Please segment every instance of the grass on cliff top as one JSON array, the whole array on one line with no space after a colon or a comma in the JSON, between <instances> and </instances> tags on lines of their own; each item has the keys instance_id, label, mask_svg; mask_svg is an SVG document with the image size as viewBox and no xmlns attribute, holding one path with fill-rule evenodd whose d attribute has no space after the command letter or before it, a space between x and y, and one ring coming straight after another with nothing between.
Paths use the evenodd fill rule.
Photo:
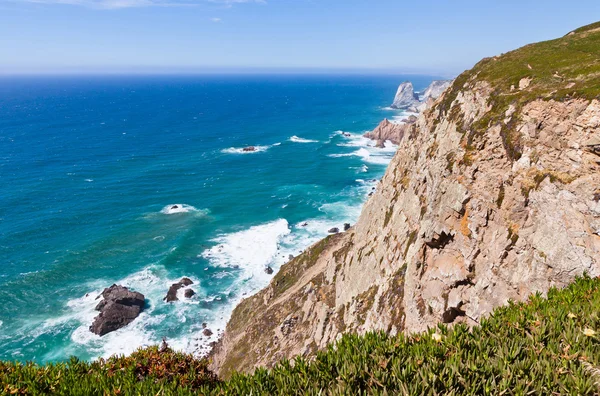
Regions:
<instances>
[{"instance_id":1,"label":"grass on cliff top","mask_svg":"<svg viewBox=\"0 0 600 396\"><path fill-rule=\"evenodd\" d=\"M600 98L600 22L577 29L558 39L531 44L499 56L483 59L472 68L458 76L452 86L439 105L440 117L454 118L457 114L451 107L461 90L472 88L477 81L485 81L491 85L492 92L488 103L492 109L473 125L465 126L469 133L469 145L479 136L483 136L489 127L502 123L509 106L514 105L517 115L526 103L539 99L561 101L574 98L595 99ZM520 158L522 149L519 136L510 130L512 126L503 126L503 140L509 157L514 160ZM531 79L530 85L523 89L519 89L519 82L523 79Z\"/></svg>"},{"instance_id":2,"label":"grass on cliff top","mask_svg":"<svg viewBox=\"0 0 600 396\"><path fill-rule=\"evenodd\" d=\"M218 380L206 368L206 362L168 350L162 353L156 348L141 350L132 356L87 363L73 359L69 362L43 366L6 362L0 363L0 394L128 395L213 394L217 395L330 394L598 394L600 390L600 279L584 277L562 290L551 289L546 299L538 294L523 303L513 303L495 310L493 314L471 330L464 325L440 326L427 332L406 336L389 336L383 333L370 333L364 336L346 335L338 343L319 353L314 360L297 359L294 363L283 361L270 370L260 369L251 375L237 374L225 381Z\"/></svg>"}]
</instances>

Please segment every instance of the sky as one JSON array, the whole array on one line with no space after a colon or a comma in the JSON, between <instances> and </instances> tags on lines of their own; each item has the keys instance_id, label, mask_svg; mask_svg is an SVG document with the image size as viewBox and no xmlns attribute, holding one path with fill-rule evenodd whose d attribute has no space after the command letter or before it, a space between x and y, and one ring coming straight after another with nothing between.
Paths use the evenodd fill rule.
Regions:
<instances>
[{"instance_id":1,"label":"sky","mask_svg":"<svg viewBox=\"0 0 600 396\"><path fill-rule=\"evenodd\" d=\"M559 37L580 26L600 20L600 0L559 1L555 0L298 0L0 0L0 73L145 73L319 71L398 73L419 73L453 76L470 67L483 57L496 55L529 43Z\"/></svg>"}]
</instances>

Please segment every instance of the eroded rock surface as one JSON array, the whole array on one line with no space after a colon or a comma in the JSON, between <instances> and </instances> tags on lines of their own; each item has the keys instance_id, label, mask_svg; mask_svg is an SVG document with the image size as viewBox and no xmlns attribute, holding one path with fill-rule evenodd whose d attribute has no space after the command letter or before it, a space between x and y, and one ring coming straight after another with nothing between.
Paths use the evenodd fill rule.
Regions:
<instances>
[{"instance_id":1,"label":"eroded rock surface","mask_svg":"<svg viewBox=\"0 0 600 396\"><path fill-rule=\"evenodd\" d=\"M167 294L163 300L167 302L172 302L180 300L177 296L178 290L179 290L193 284L193 282L191 279L184 277L179 282L172 284L167 293ZM184 297L188 298L192 297L195 293L190 289L186 289L184 293Z\"/></svg>"},{"instance_id":2,"label":"eroded rock surface","mask_svg":"<svg viewBox=\"0 0 600 396\"><path fill-rule=\"evenodd\" d=\"M104 289L101 295L102 299L98 304L95 309L100 312L90 327L90 331L101 336L113 331L117 330L131 323L143 311L145 298L144 295L138 292L132 292L125 287L113 284L111 287Z\"/></svg>"},{"instance_id":3,"label":"eroded rock surface","mask_svg":"<svg viewBox=\"0 0 600 396\"><path fill-rule=\"evenodd\" d=\"M245 300L235 309L223 337L212 353L213 368L225 376L233 370L251 371L258 366L270 366L282 358L311 354L333 342L343 333L381 330L391 333L420 331L441 322L476 324L494 308L513 300L521 300L538 291L544 293L552 286L563 287L585 272L592 276L600 276L600 153L600 101L569 97L557 101L550 97L495 109L490 98L496 89L474 73L472 77L458 80L421 115L401 141L397 152L375 192L366 203L357 224L346 232L330 236L283 266L267 288ZM519 86L524 93L539 88L534 80Z\"/></svg>"}]
</instances>

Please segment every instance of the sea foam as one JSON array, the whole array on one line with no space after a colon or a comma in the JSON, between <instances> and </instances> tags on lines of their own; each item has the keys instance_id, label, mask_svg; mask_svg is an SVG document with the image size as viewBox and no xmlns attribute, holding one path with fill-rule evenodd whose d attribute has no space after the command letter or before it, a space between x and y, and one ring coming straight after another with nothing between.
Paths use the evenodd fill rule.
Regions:
<instances>
[{"instance_id":1,"label":"sea foam","mask_svg":"<svg viewBox=\"0 0 600 396\"><path fill-rule=\"evenodd\" d=\"M255 149L252 151L246 151L245 148L246 150L250 146L240 147L232 147L221 150L222 153L229 154L253 154L257 153L264 152L273 147L279 146L281 143L280 142L270 145L257 145L251 146Z\"/></svg>"},{"instance_id":2,"label":"sea foam","mask_svg":"<svg viewBox=\"0 0 600 396\"><path fill-rule=\"evenodd\" d=\"M299 137L295 135L288 139L292 142L299 143L318 143L319 141L317 140L307 139Z\"/></svg>"},{"instance_id":3,"label":"sea foam","mask_svg":"<svg viewBox=\"0 0 600 396\"><path fill-rule=\"evenodd\" d=\"M193 206L185 204L172 204L165 206L160 212L164 214L169 214L167 215L175 214L193 212L199 213L201 212L205 212L198 209Z\"/></svg>"}]
</instances>

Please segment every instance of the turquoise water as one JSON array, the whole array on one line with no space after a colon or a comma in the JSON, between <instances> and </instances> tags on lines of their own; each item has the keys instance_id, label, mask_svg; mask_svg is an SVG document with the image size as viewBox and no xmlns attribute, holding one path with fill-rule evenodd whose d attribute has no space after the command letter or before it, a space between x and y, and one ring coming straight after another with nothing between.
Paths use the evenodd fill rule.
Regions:
<instances>
[{"instance_id":1,"label":"turquoise water","mask_svg":"<svg viewBox=\"0 0 600 396\"><path fill-rule=\"evenodd\" d=\"M157 343L165 336L172 347L201 354L223 329L235 303L269 283L266 266L278 267L326 234L329 228L355 222L365 199L393 155L394 148L376 149L360 135L376 126L382 118L402 117L402 113L387 108L399 83L408 78L421 90L434 78L421 76L242 76L164 77L30 77L0 79L0 302L0 359L51 361L74 355L84 359L134 351L136 347ZM144 293L148 302L144 313L131 325L100 338L89 332L98 293L115 282ZM185 275L193 280L196 297L168 305L162 301L170 285ZM201 335L203 321L216 333L211 338ZM250 145L258 147L255 153L241 153L241 148Z\"/></svg>"}]
</instances>

